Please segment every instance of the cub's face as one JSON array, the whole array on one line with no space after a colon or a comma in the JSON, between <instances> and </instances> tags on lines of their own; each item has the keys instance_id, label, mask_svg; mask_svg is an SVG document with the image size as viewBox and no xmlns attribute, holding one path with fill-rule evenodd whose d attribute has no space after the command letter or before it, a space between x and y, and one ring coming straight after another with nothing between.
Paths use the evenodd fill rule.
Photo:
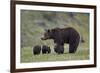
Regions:
<instances>
[{"instance_id":1,"label":"cub's face","mask_svg":"<svg viewBox=\"0 0 100 73\"><path fill-rule=\"evenodd\" d=\"M44 36L40 39L45 40L46 40L51 38L50 34L51 34L49 29L47 30L45 30Z\"/></svg>"}]
</instances>

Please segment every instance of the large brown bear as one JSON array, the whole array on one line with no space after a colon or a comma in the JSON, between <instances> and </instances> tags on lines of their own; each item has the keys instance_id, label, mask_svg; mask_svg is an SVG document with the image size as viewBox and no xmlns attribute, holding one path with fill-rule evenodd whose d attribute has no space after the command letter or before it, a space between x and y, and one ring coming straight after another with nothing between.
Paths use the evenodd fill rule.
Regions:
<instances>
[{"instance_id":1,"label":"large brown bear","mask_svg":"<svg viewBox=\"0 0 100 73\"><path fill-rule=\"evenodd\" d=\"M80 35L79 34L74 28L70 27L68 28L59 28L49 29L45 31L44 36L45 37L40 38L43 40L52 39L55 41L53 42L57 44L55 45L64 46L64 43L68 43L69 45L69 53L75 53L79 44L80 39ZM59 51L59 48L58 49Z\"/></svg>"}]
</instances>

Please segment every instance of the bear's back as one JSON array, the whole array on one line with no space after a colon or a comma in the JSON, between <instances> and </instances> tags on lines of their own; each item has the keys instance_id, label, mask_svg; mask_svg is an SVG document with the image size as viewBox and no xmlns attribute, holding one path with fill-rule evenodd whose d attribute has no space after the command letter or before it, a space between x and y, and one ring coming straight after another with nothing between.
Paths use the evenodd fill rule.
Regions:
<instances>
[{"instance_id":1,"label":"bear's back","mask_svg":"<svg viewBox=\"0 0 100 73\"><path fill-rule=\"evenodd\" d=\"M61 35L64 40L64 41L69 42L68 41L68 39L72 39L80 36L78 32L76 31L77 30L71 27L67 27L69 28L63 28L59 29L61 30L60 33L61 33L60 37ZM67 41L66 41L66 40L67 40Z\"/></svg>"}]
</instances>

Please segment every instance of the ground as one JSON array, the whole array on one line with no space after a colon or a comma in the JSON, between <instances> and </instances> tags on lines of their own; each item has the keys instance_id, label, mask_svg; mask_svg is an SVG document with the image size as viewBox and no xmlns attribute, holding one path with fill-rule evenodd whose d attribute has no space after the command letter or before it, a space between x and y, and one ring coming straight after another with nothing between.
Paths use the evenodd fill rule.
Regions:
<instances>
[{"instance_id":1,"label":"ground","mask_svg":"<svg viewBox=\"0 0 100 73\"><path fill-rule=\"evenodd\" d=\"M75 60L85 60L89 59L89 50L85 47L83 46L82 48L81 44L80 44L76 53L74 54L72 54L68 53L68 47L65 48L65 50L64 54L61 54L59 55L54 52L52 48L52 52L50 54L46 54L34 55L32 53L32 48L31 47L27 47L23 48L21 52L22 54L21 53L22 59L21 57L21 62L27 63L32 62L39 62L52 61L62 61Z\"/></svg>"}]
</instances>

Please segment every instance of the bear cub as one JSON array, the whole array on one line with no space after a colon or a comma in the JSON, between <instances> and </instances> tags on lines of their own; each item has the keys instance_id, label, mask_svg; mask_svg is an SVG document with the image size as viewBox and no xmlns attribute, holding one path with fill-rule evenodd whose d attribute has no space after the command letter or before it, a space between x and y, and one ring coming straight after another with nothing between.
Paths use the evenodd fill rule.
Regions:
<instances>
[{"instance_id":1,"label":"bear cub","mask_svg":"<svg viewBox=\"0 0 100 73\"><path fill-rule=\"evenodd\" d=\"M36 55L40 54L41 50L41 46L37 45L35 46L34 46L33 50L33 54Z\"/></svg>"},{"instance_id":2,"label":"bear cub","mask_svg":"<svg viewBox=\"0 0 100 73\"><path fill-rule=\"evenodd\" d=\"M50 47L49 47L45 45L43 45L42 48L42 54L47 54L51 53L51 51Z\"/></svg>"}]
</instances>

